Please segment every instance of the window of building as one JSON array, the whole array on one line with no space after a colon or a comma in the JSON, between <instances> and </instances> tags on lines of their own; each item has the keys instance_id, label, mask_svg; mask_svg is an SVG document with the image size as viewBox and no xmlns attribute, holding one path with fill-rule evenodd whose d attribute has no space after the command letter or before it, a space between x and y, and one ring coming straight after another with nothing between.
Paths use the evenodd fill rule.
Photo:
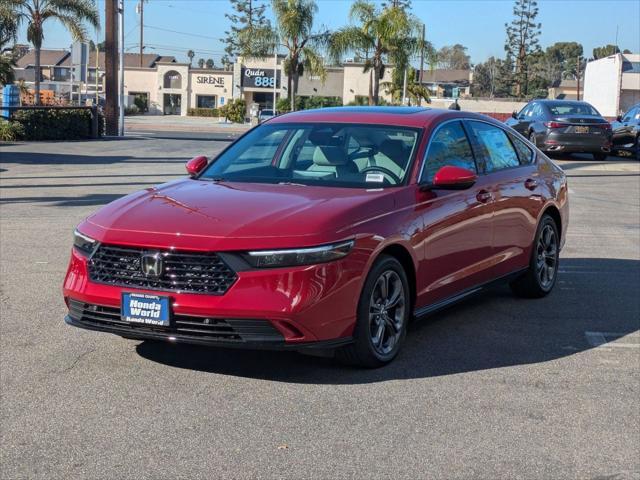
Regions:
<instances>
[{"instance_id":1,"label":"window of building","mask_svg":"<svg viewBox=\"0 0 640 480\"><path fill-rule=\"evenodd\" d=\"M182 88L181 85L181 76L179 72L175 71L168 71L164 76L164 80L163 84L164 88L178 89Z\"/></svg>"},{"instance_id":2,"label":"window of building","mask_svg":"<svg viewBox=\"0 0 640 480\"><path fill-rule=\"evenodd\" d=\"M625 73L640 73L640 62L636 62L624 61L622 65L622 72Z\"/></svg>"},{"instance_id":3,"label":"window of building","mask_svg":"<svg viewBox=\"0 0 640 480\"><path fill-rule=\"evenodd\" d=\"M461 123L456 121L448 123L439 128L433 137L429 145L421 178L421 182L431 182L434 176L439 169L445 166L454 166L464 168L476 173L476 166L471 148L466 135L462 127Z\"/></svg>"},{"instance_id":4,"label":"window of building","mask_svg":"<svg viewBox=\"0 0 640 480\"><path fill-rule=\"evenodd\" d=\"M520 166L520 162L519 158L514 148L505 131L498 127L483 122L471 121L468 123L473 133L486 160L486 169L489 172Z\"/></svg>"},{"instance_id":5,"label":"window of building","mask_svg":"<svg viewBox=\"0 0 640 480\"><path fill-rule=\"evenodd\" d=\"M196 104L197 108L216 108L216 96L214 95L196 95Z\"/></svg>"}]
</instances>

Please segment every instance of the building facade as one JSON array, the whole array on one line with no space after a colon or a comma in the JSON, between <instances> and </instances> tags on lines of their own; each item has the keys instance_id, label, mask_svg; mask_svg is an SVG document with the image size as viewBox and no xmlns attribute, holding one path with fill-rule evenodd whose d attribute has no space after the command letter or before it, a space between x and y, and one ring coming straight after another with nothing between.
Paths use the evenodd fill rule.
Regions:
<instances>
[{"instance_id":1,"label":"building facade","mask_svg":"<svg viewBox=\"0 0 640 480\"><path fill-rule=\"evenodd\" d=\"M587 63L585 71L584 90L584 100L590 103L603 115L607 117L614 117L627 110L636 103L640 102L640 54L623 54L619 53Z\"/></svg>"}]
</instances>

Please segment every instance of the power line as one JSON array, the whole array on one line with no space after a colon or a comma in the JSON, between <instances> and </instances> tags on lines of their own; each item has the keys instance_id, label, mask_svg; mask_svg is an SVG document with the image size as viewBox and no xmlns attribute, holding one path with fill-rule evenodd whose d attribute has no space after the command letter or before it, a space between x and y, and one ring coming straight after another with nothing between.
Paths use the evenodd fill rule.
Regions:
<instances>
[{"instance_id":1,"label":"power line","mask_svg":"<svg viewBox=\"0 0 640 480\"><path fill-rule=\"evenodd\" d=\"M144 27L167 32L172 33L195 37L218 41L220 40L219 38L202 35L187 32L183 32L164 28L147 25L145 23Z\"/></svg>"}]
</instances>

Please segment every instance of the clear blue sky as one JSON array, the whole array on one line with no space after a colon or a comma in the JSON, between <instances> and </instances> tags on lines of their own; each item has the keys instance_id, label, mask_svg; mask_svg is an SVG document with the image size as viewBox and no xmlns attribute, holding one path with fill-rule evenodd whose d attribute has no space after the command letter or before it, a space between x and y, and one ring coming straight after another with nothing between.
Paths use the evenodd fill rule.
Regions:
<instances>
[{"instance_id":1,"label":"clear blue sky","mask_svg":"<svg viewBox=\"0 0 640 480\"><path fill-rule=\"evenodd\" d=\"M558 41L577 41L583 44L586 56L590 56L592 48L614 42L618 28L618 47L640 53L640 0L539 0L539 20L542 24L541 44L543 48ZM186 60L186 51L193 48L197 58L214 58L217 64L224 48L221 39L229 24L223 13L231 11L227 0L150 0L145 6L145 43L154 48L147 51L176 56L180 60ZM503 57L505 34L504 22L510 22L513 0L413 0L413 13L426 23L428 39L437 47L457 43L467 46L473 62L480 62L492 55ZM348 11L352 2L345 0L317 0L319 10L316 22L318 27L338 28L348 22ZM139 17L136 13L137 0L125 0L125 44L129 51L136 52L139 40ZM69 34L55 21L45 26L44 48L66 48L72 43ZM100 14L104 22L104 0L98 0ZM19 41L27 43L23 27ZM95 39L97 34L93 30L90 35Z\"/></svg>"}]
</instances>

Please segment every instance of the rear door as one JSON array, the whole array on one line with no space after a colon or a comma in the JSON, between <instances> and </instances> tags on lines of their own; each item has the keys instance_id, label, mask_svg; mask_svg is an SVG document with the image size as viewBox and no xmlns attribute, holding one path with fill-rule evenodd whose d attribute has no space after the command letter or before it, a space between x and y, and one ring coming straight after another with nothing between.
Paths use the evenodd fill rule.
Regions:
<instances>
[{"instance_id":1,"label":"rear door","mask_svg":"<svg viewBox=\"0 0 640 480\"><path fill-rule=\"evenodd\" d=\"M492 189L494 200L492 246L492 261L494 265L493 276L498 278L528 265L530 249L535 232L538 212L542 205L537 168L535 164L533 150L520 138L493 124L480 121L466 121L467 128L472 136L478 157L482 158L485 165L485 176Z\"/></svg>"},{"instance_id":2,"label":"rear door","mask_svg":"<svg viewBox=\"0 0 640 480\"><path fill-rule=\"evenodd\" d=\"M425 197L420 206L424 219L425 229L422 237L425 251L424 264L418 269L418 305L433 304L484 282L491 277L492 233L492 195L486 178L480 175L476 184L467 190L452 190L432 189L423 193ZM433 133L423 161L420 179L421 184L429 184L436 172L445 165L456 166L479 172L467 134L460 120L444 122Z\"/></svg>"},{"instance_id":3,"label":"rear door","mask_svg":"<svg viewBox=\"0 0 640 480\"><path fill-rule=\"evenodd\" d=\"M615 146L632 145L635 140L635 138L633 134L635 125L639 122L636 117L640 117L640 106L629 110L622 118L620 123L616 127L613 133L613 143Z\"/></svg>"}]
</instances>

